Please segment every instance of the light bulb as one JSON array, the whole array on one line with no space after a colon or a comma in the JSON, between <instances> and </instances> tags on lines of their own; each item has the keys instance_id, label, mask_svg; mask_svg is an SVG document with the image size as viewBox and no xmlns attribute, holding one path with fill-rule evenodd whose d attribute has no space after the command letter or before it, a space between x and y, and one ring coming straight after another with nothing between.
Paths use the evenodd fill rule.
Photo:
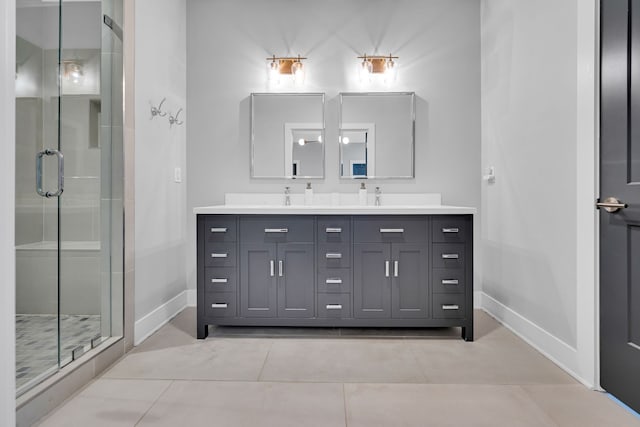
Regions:
<instances>
[{"instance_id":1,"label":"light bulb","mask_svg":"<svg viewBox=\"0 0 640 427\"><path fill-rule=\"evenodd\" d=\"M317 141L320 143L322 143L322 135L319 135Z\"/></svg>"},{"instance_id":2,"label":"light bulb","mask_svg":"<svg viewBox=\"0 0 640 427\"><path fill-rule=\"evenodd\" d=\"M305 144L305 140L302 138L301 137L298 141L298 143L301 147L302 146Z\"/></svg>"},{"instance_id":3,"label":"light bulb","mask_svg":"<svg viewBox=\"0 0 640 427\"><path fill-rule=\"evenodd\" d=\"M342 143L346 145L347 143L348 145L350 141L349 137L343 137L342 139Z\"/></svg>"},{"instance_id":4,"label":"light bulb","mask_svg":"<svg viewBox=\"0 0 640 427\"><path fill-rule=\"evenodd\" d=\"M387 83L391 83L395 81L397 74L397 66L395 62L394 62L392 58L390 58L386 61L385 65L384 80Z\"/></svg>"},{"instance_id":5,"label":"light bulb","mask_svg":"<svg viewBox=\"0 0 640 427\"><path fill-rule=\"evenodd\" d=\"M274 58L271 63L269 65L269 80L277 84L279 81L280 74L279 69L279 65L278 63Z\"/></svg>"},{"instance_id":6,"label":"light bulb","mask_svg":"<svg viewBox=\"0 0 640 427\"><path fill-rule=\"evenodd\" d=\"M293 77L295 83L300 84L304 82L305 75L303 63L298 60L292 64L291 69L291 70Z\"/></svg>"},{"instance_id":7,"label":"light bulb","mask_svg":"<svg viewBox=\"0 0 640 427\"><path fill-rule=\"evenodd\" d=\"M360 65L359 69L359 73L360 81L364 82L365 81L370 81L372 70L373 72L373 66L371 62L365 57L365 58Z\"/></svg>"}]
</instances>

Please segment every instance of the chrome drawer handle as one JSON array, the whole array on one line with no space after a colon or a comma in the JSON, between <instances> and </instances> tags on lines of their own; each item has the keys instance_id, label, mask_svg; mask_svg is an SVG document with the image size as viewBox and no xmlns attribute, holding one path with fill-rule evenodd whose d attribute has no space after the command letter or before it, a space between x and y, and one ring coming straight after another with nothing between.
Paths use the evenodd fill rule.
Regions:
<instances>
[{"instance_id":1,"label":"chrome drawer handle","mask_svg":"<svg viewBox=\"0 0 640 427\"><path fill-rule=\"evenodd\" d=\"M329 278L325 280L326 285L327 284L342 284L342 279L340 278Z\"/></svg>"},{"instance_id":2,"label":"chrome drawer handle","mask_svg":"<svg viewBox=\"0 0 640 427\"><path fill-rule=\"evenodd\" d=\"M342 254L340 253L326 253L326 259L340 259L342 258Z\"/></svg>"},{"instance_id":3,"label":"chrome drawer handle","mask_svg":"<svg viewBox=\"0 0 640 427\"><path fill-rule=\"evenodd\" d=\"M329 227L325 229L326 234L327 233L341 233L343 229L338 227L334 228Z\"/></svg>"},{"instance_id":4,"label":"chrome drawer handle","mask_svg":"<svg viewBox=\"0 0 640 427\"><path fill-rule=\"evenodd\" d=\"M340 304L327 304L326 307L327 310L340 310L342 309L342 305Z\"/></svg>"},{"instance_id":5,"label":"chrome drawer handle","mask_svg":"<svg viewBox=\"0 0 640 427\"><path fill-rule=\"evenodd\" d=\"M459 259L459 254L455 253L456 254L442 254L442 259Z\"/></svg>"},{"instance_id":6,"label":"chrome drawer handle","mask_svg":"<svg viewBox=\"0 0 640 427\"><path fill-rule=\"evenodd\" d=\"M459 228L442 228L442 233L459 233Z\"/></svg>"},{"instance_id":7,"label":"chrome drawer handle","mask_svg":"<svg viewBox=\"0 0 640 427\"><path fill-rule=\"evenodd\" d=\"M459 283L460 282L456 279L443 279L441 283L444 285L458 285Z\"/></svg>"},{"instance_id":8,"label":"chrome drawer handle","mask_svg":"<svg viewBox=\"0 0 640 427\"><path fill-rule=\"evenodd\" d=\"M211 257L214 258L226 258L228 257L228 253L211 253Z\"/></svg>"},{"instance_id":9,"label":"chrome drawer handle","mask_svg":"<svg viewBox=\"0 0 640 427\"><path fill-rule=\"evenodd\" d=\"M380 231L380 233L404 233L404 229L402 228L395 229L393 228L381 228Z\"/></svg>"},{"instance_id":10,"label":"chrome drawer handle","mask_svg":"<svg viewBox=\"0 0 640 427\"><path fill-rule=\"evenodd\" d=\"M265 228L264 231L266 233L288 233L288 228Z\"/></svg>"},{"instance_id":11,"label":"chrome drawer handle","mask_svg":"<svg viewBox=\"0 0 640 427\"><path fill-rule=\"evenodd\" d=\"M452 305L442 305L442 309L445 310L458 310L459 308L459 306L454 304Z\"/></svg>"},{"instance_id":12,"label":"chrome drawer handle","mask_svg":"<svg viewBox=\"0 0 640 427\"><path fill-rule=\"evenodd\" d=\"M385 277L389 277L389 261L385 261Z\"/></svg>"},{"instance_id":13,"label":"chrome drawer handle","mask_svg":"<svg viewBox=\"0 0 640 427\"><path fill-rule=\"evenodd\" d=\"M400 261L396 260L394 262L394 277L399 277L399 262Z\"/></svg>"},{"instance_id":14,"label":"chrome drawer handle","mask_svg":"<svg viewBox=\"0 0 640 427\"><path fill-rule=\"evenodd\" d=\"M280 260L278 262L278 273L279 277L283 277L284 273L283 272L283 262L284 261Z\"/></svg>"},{"instance_id":15,"label":"chrome drawer handle","mask_svg":"<svg viewBox=\"0 0 640 427\"><path fill-rule=\"evenodd\" d=\"M225 227L221 228L211 228L210 231L212 233L226 233L228 229Z\"/></svg>"},{"instance_id":16,"label":"chrome drawer handle","mask_svg":"<svg viewBox=\"0 0 640 427\"><path fill-rule=\"evenodd\" d=\"M275 265L274 260L270 260L270 276L273 277L275 276Z\"/></svg>"},{"instance_id":17,"label":"chrome drawer handle","mask_svg":"<svg viewBox=\"0 0 640 427\"><path fill-rule=\"evenodd\" d=\"M228 308L228 304L226 303L214 303L210 306L213 308L216 308L221 309L221 308L225 309Z\"/></svg>"},{"instance_id":18,"label":"chrome drawer handle","mask_svg":"<svg viewBox=\"0 0 640 427\"><path fill-rule=\"evenodd\" d=\"M226 278L212 278L211 281L211 283L228 283L228 279Z\"/></svg>"}]
</instances>

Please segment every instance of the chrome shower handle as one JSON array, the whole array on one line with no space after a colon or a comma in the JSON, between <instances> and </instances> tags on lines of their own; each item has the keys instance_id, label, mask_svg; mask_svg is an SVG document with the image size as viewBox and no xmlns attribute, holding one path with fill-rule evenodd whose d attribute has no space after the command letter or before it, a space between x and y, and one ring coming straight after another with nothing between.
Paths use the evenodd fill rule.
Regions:
<instances>
[{"instance_id":1,"label":"chrome shower handle","mask_svg":"<svg viewBox=\"0 0 640 427\"><path fill-rule=\"evenodd\" d=\"M46 198L58 197L64 192L64 155L58 150L47 149L36 154L36 190L39 195ZM42 183L42 170L43 158L46 156L56 156L58 164L58 189L54 192L44 191Z\"/></svg>"}]
</instances>

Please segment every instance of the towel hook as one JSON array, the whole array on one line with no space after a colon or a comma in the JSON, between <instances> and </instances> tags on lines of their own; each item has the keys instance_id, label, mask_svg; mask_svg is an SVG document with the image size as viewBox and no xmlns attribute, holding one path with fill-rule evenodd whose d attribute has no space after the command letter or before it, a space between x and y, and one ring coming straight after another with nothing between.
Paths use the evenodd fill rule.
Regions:
<instances>
[{"instance_id":1,"label":"towel hook","mask_svg":"<svg viewBox=\"0 0 640 427\"><path fill-rule=\"evenodd\" d=\"M169 119L170 127L174 125L174 124L178 125L182 125L183 123L183 121L178 120L178 117L180 113L182 110L182 108L180 108L177 112L175 116L174 116L170 114Z\"/></svg>"},{"instance_id":2,"label":"towel hook","mask_svg":"<svg viewBox=\"0 0 640 427\"><path fill-rule=\"evenodd\" d=\"M159 105L156 107L152 105L151 108L151 119L152 119L157 116L164 117L165 117L167 113L162 111L162 106L165 101L166 101L166 97L164 98L163 98Z\"/></svg>"}]
</instances>

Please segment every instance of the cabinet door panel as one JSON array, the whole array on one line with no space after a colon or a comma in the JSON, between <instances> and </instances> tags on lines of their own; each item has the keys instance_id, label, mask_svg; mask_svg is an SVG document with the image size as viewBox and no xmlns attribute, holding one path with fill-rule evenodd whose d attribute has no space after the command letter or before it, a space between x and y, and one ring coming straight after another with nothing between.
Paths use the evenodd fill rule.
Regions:
<instances>
[{"instance_id":1,"label":"cabinet door panel","mask_svg":"<svg viewBox=\"0 0 640 427\"><path fill-rule=\"evenodd\" d=\"M389 277L391 267L390 244L368 244L354 244L354 318L390 318L391 304L390 277L387 278L386 263L389 262Z\"/></svg>"},{"instance_id":2,"label":"cabinet door panel","mask_svg":"<svg viewBox=\"0 0 640 427\"><path fill-rule=\"evenodd\" d=\"M392 265L391 269L392 281L392 318L428 318L428 264L429 260L427 246L423 244L393 244L392 249Z\"/></svg>"},{"instance_id":3,"label":"cabinet door panel","mask_svg":"<svg viewBox=\"0 0 640 427\"><path fill-rule=\"evenodd\" d=\"M315 289L314 285L315 269L314 243L304 243L300 244L278 244L278 264L277 268L278 284L278 317L285 318L309 318L314 317L314 301Z\"/></svg>"},{"instance_id":4,"label":"cabinet door panel","mask_svg":"<svg viewBox=\"0 0 640 427\"><path fill-rule=\"evenodd\" d=\"M276 301L277 289L276 285L277 275L276 259L277 261L276 245L252 244L241 245L240 280L241 312L243 316L250 317L276 317ZM274 266L272 275L271 265L272 261Z\"/></svg>"}]
</instances>

